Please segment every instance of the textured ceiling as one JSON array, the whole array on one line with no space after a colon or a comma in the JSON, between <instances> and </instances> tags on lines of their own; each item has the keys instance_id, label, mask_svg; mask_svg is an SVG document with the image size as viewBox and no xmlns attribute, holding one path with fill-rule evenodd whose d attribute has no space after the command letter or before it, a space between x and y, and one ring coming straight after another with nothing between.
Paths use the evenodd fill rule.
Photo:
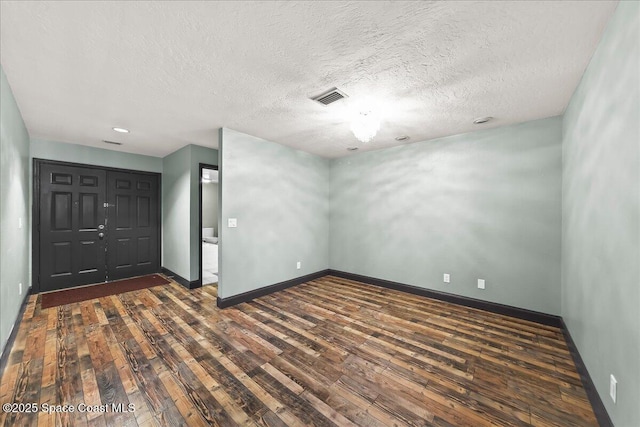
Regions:
<instances>
[{"instance_id":1,"label":"textured ceiling","mask_svg":"<svg viewBox=\"0 0 640 427\"><path fill-rule=\"evenodd\" d=\"M348 146L360 146L360 151L398 145L395 136L410 135L412 142L562 114L586 67L616 2L549 1L351 2L122 2L0 2L0 60L13 90L31 137L75 143L162 157L190 143L213 147L217 146L217 127L227 127L326 157L346 156ZM349 131L350 116L355 112L372 109L381 118L381 130L371 143L360 144ZM325 108L307 98L335 85L350 97ZM473 118L489 115L497 119L485 125L472 125ZM113 125L131 129L127 136L112 132ZM124 142L123 146L104 145L103 139Z\"/></svg>"}]
</instances>

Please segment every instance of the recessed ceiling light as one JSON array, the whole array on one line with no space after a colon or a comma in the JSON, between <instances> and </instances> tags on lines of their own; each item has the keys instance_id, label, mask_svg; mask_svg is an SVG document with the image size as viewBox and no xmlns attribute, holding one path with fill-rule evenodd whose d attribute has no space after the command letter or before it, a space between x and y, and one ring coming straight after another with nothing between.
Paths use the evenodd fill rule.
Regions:
<instances>
[{"instance_id":1,"label":"recessed ceiling light","mask_svg":"<svg viewBox=\"0 0 640 427\"><path fill-rule=\"evenodd\" d=\"M347 150L350 151L357 151L358 149L358 147L348 147Z\"/></svg>"},{"instance_id":2,"label":"recessed ceiling light","mask_svg":"<svg viewBox=\"0 0 640 427\"><path fill-rule=\"evenodd\" d=\"M117 132L122 133L129 133L129 130L124 128L117 127L113 127L112 129Z\"/></svg>"},{"instance_id":3,"label":"recessed ceiling light","mask_svg":"<svg viewBox=\"0 0 640 427\"><path fill-rule=\"evenodd\" d=\"M494 118L489 116L488 116L486 117L481 117L477 118L472 122L475 124L482 124L488 122Z\"/></svg>"},{"instance_id":4,"label":"recessed ceiling light","mask_svg":"<svg viewBox=\"0 0 640 427\"><path fill-rule=\"evenodd\" d=\"M397 141L406 141L410 139L410 137L406 135L402 136L399 136L394 139Z\"/></svg>"}]
</instances>

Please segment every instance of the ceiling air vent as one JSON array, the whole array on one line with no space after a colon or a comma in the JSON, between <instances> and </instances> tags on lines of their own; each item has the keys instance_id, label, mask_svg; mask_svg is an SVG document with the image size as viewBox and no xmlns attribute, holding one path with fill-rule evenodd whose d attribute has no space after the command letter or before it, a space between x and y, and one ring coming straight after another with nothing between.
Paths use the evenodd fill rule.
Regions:
<instances>
[{"instance_id":1,"label":"ceiling air vent","mask_svg":"<svg viewBox=\"0 0 640 427\"><path fill-rule=\"evenodd\" d=\"M313 100L321 104L326 106L339 100L348 97L345 93L341 91L334 87L334 88L328 90L317 96L310 98Z\"/></svg>"},{"instance_id":2,"label":"ceiling air vent","mask_svg":"<svg viewBox=\"0 0 640 427\"><path fill-rule=\"evenodd\" d=\"M101 141L107 144L118 145L122 145L122 143L118 142L111 141L105 140L103 140Z\"/></svg>"}]
</instances>

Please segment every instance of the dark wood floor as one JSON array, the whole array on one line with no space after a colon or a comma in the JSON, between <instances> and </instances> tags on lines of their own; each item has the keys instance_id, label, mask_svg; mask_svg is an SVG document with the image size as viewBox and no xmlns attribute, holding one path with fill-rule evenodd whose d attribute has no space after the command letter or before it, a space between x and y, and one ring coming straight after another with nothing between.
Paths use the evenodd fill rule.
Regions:
<instances>
[{"instance_id":1,"label":"dark wood floor","mask_svg":"<svg viewBox=\"0 0 640 427\"><path fill-rule=\"evenodd\" d=\"M14 402L83 405L134 404L135 412L93 412L16 414L0 412L0 425L13 426L99 426L206 425L383 426L427 425L448 426L528 425L586 426L598 425L559 329L332 277L326 277L221 311L216 308L216 287L205 287L191 291L174 284L42 310L36 296L31 296L0 385L0 403Z\"/></svg>"}]
</instances>

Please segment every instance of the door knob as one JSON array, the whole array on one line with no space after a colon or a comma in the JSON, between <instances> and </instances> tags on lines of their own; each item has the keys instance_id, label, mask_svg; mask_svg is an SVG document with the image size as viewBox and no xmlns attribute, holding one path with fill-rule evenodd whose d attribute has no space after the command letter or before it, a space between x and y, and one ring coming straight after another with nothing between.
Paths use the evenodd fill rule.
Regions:
<instances>
[{"instance_id":1,"label":"door knob","mask_svg":"<svg viewBox=\"0 0 640 427\"><path fill-rule=\"evenodd\" d=\"M100 232L98 235L98 236L101 240L104 236L104 233Z\"/></svg>"},{"instance_id":2,"label":"door knob","mask_svg":"<svg viewBox=\"0 0 640 427\"><path fill-rule=\"evenodd\" d=\"M102 225L98 225L98 229L102 230L102 228L103 230L105 226L101 224Z\"/></svg>"}]
</instances>

